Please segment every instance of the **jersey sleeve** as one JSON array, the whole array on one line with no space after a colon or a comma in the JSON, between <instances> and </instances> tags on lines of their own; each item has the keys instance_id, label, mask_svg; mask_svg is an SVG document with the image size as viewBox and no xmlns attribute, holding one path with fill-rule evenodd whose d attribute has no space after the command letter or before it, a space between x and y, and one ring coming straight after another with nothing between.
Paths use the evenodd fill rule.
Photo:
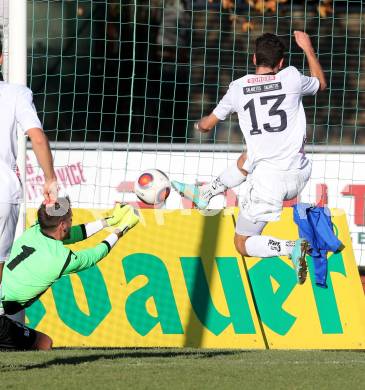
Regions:
<instances>
[{"instance_id":1,"label":"jersey sleeve","mask_svg":"<svg viewBox=\"0 0 365 390\"><path fill-rule=\"evenodd\" d=\"M301 94L305 96L306 95L314 95L317 93L320 84L318 79L319 78L306 76L302 74L300 74L301 86Z\"/></svg>"},{"instance_id":2,"label":"jersey sleeve","mask_svg":"<svg viewBox=\"0 0 365 390\"><path fill-rule=\"evenodd\" d=\"M63 240L63 244L68 245L68 244L72 244L83 240L87 238L85 226L83 223L82 225L78 225L74 226L71 227L69 236L67 239Z\"/></svg>"},{"instance_id":3,"label":"jersey sleeve","mask_svg":"<svg viewBox=\"0 0 365 390\"><path fill-rule=\"evenodd\" d=\"M62 273L64 275L81 271L90 268L96 264L105 257L106 257L109 252L110 248L108 244L103 242L94 247L74 252L70 251L70 259L68 264Z\"/></svg>"},{"instance_id":4,"label":"jersey sleeve","mask_svg":"<svg viewBox=\"0 0 365 390\"><path fill-rule=\"evenodd\" d=\"M69 238L65 239L62 243L66 245L75 243L86 239L95 234L101 230L105 227L102 220L98 220L92 222L71 227L70 232Z\"/></svg>"},{"instance_id":5,"label":"jersey sleeve","mask_svg":"<svg viewBox=\"0 0 365 390\"><path fill-rule=\"evenodd\" d=\"M31 90L27 88L22 88L18 94L17 97L15 116L16 116L16 120L20 125L25 133L32 128L38 128L42 129L42 126L37 115L35 107L33 103L33 96Z\"/></svg>"},{"instance_id":6,"label":"jersey sleeve","mask_svg":"<svg viewBox=\"0 0 365 390\"><path fill-rule=\"evenodd\" d=\"M220 120L225 120L227 116L235 111L233 95L233 83L231 83L227 92L220 101L216 108L213 110L213 114Z\"/></svg>"}]
</instances>

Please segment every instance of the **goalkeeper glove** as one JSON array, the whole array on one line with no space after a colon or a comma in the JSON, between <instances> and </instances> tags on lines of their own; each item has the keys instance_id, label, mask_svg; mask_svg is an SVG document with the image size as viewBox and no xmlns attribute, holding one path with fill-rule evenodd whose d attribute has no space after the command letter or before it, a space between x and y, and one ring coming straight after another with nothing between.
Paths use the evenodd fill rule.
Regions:
<instances>
[{"instance_id":1,"label":"goalkeeper glove","mask_svg":"<svg viewBox=\"0 0 365 390\"><path fill-rule=\"evenodd\" d=\"M107 226L112 226L116 225L121 222L124 216L129 210L129 205L117 203L114 208L110 217L105 218Z\"/></svg>"},{"instance_id":2,"label":"goalkeeper glove","mask_svg":"<svg viewBox=\"0 0 365 390\"><path fill-rule=\"evenodd\" d=\"M121 220L116 228L121 234L122 237L126 232L132 228L137 224L138 224L140 219L139 214L136 209L129 205L125 205L124 207L126 211Z\"/></svg>"}]
</instances>

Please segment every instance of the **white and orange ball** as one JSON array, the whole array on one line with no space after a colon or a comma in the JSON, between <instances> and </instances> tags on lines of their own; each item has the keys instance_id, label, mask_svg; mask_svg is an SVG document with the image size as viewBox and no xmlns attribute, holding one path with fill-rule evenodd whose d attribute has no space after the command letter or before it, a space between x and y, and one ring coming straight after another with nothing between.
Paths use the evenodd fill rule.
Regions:
<instances>
[{"instance_id":1,"label":"white and orange ball","mask_svg":"<svg viewBox=\"0 0 365 390\"><path fill-rule=\"evenodd\" d=\"M147 204L152 205L157 205L163 203L168 197L171 191L171 184L169 179L167 175L163 172L157 169L150 169L141 173L135 182L134 187L134 191L137 197L142 201Z\"/></svg>"}]
</instances>

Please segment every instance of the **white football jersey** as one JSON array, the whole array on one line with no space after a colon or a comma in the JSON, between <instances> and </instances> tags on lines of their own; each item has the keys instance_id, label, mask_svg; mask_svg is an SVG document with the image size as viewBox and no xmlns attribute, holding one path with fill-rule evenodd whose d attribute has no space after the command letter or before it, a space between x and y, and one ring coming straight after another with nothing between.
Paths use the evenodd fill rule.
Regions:
<instances>
[{"instance_id":1,"label":"white football jersey","mask_svg":"<svg viewBox=\"0 0 365 390\"><path fill-rule=\"evenodd\" d=\"M21 197L21 189L20 182L16 174L17 140L17 124L19 124L25 133L32 128L42 128L35 109L31 90L24 86L4 82L0 82L0 116L1 120L0 127L1 138L0 147L0 181L1 185L0 198L0 202L7 203L18 203Z\"/></svg>"},{"instance_id":2,"label":"white football jersey","mask_svg":"<svg viewBox=\"0 0 365 390\"><path fill-rule=\"evenodd\" d=\"M218 119L223 120L231 113L237 112L240 126L247 144L247 160L243 167L250 172L260 163L274 169L283 170L300 169L308 163L304 153L304 142L306 134L306 120L301 96L315 94L319 87L319 80L315 77L304 76L292 65L274 74L268 74L262 75L250 74L236 80L231 83L227 92L213 112Z\"/></svg>"}]
</instances>

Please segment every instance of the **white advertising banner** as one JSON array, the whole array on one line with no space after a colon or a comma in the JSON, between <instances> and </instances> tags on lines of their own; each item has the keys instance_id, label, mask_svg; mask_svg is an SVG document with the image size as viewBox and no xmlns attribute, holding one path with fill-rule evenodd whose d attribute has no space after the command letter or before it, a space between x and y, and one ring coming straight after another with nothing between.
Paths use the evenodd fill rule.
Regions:
<instances>
[{"instance_id":1,"label":"white advertising banner","mask_svg":"<svg viewBox=\"0 0 365 390\"><path fill-rule=\"evenodd\" d=\"M137 202L140 207L148 207L137 200L133 190L133 185L140 172L146 169L157 168L163 171L172 179L193 183L209 181L237 159L239 153L205 152L180 152L170 151L144 152L62 150L54 150L54 155L57 177L62 192L70 195L73 207L88 208L105 208L112 207L115 201ZM331 208L343 208L347 215L357 262L360 265L365 265L365 219L364 211L365 193L365 154L312 154L313 167L311 179L298 200L302 202L327 205ZM32 151L27 152L27 181L26 185L27 207L38 207L42 199L42 184L44 180ZM235 189L213 199L209 207L213 209L237 204L239 197L239 189ZM190 208L191 204L183 199L173 190L164 207L169 209Z\"/></svg>"}]
</instances>

